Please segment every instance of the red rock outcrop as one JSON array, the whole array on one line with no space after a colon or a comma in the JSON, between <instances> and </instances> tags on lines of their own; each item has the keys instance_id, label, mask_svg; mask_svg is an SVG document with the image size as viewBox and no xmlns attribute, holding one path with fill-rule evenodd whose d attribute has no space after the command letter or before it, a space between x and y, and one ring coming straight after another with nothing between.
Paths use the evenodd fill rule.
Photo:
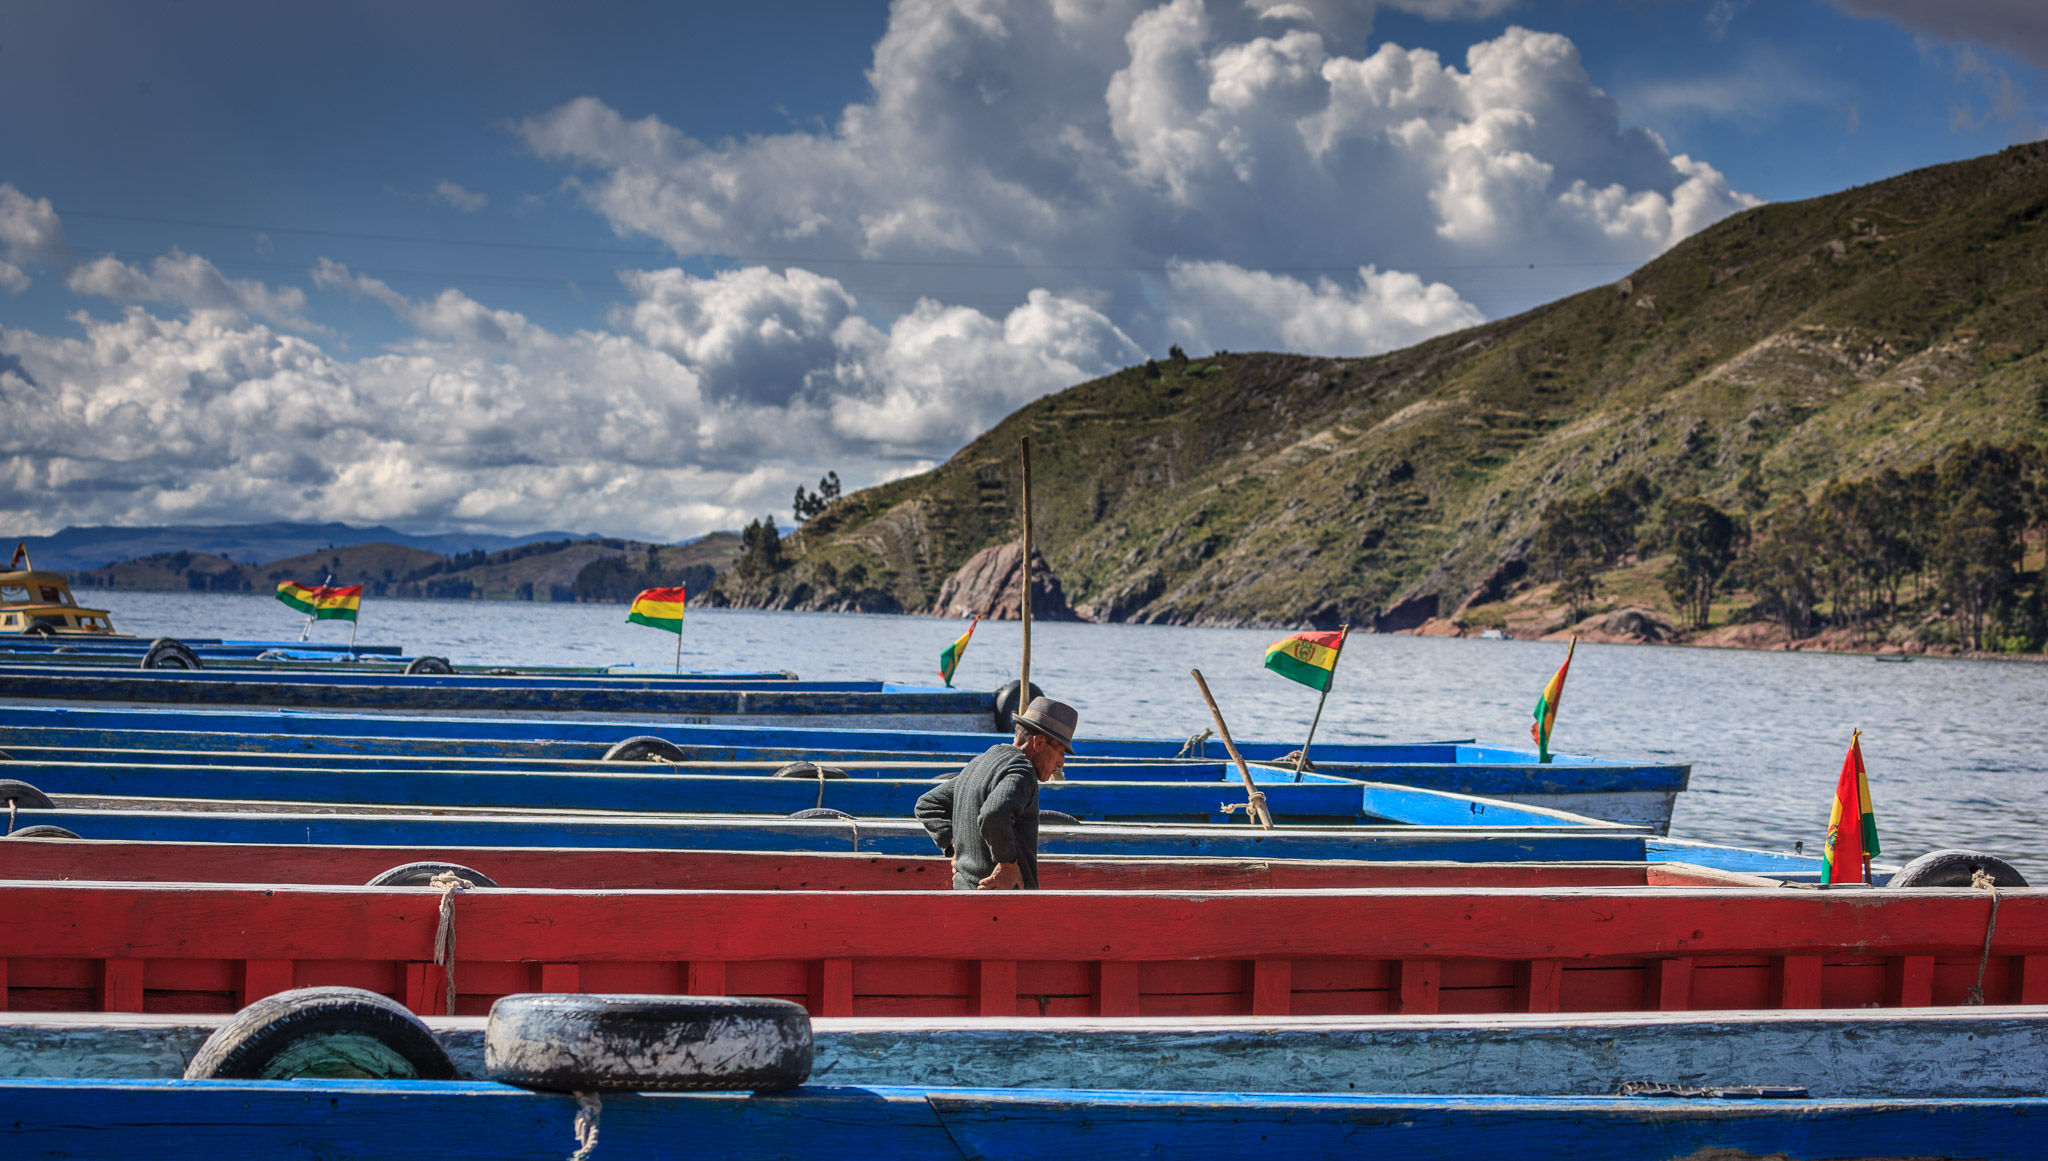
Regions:
<instances>
[{"instance_id":1,"label":"red rock outcrop","mask_svg":"<svg viewBox=\"0 0 2048 1161\"><path fill-rule=\"evenodd\" d=\"M932 610L933 615L954 618L977 615L994 620L1015 620L1020 618L1023 555L1021 542L1011 542L979 551L942 585ZM1032 615L1035 620L1078 620L1066 600L1060 582L1043 557L1034 547Z\"/></svg>"}]
</instances>

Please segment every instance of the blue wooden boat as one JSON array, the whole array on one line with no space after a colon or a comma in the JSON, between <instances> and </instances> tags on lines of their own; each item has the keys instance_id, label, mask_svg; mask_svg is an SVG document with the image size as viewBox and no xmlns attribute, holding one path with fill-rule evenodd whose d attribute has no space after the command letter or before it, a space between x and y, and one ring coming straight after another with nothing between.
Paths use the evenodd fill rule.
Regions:
<instances>
[{"instance_id":1,"label":"blue wooden boat","mask_svg":"<svg viewBox=\"0 0 2048 1161\"><path fill-rule=\"evenodd\" d=\"M2048 1064L2048 1009L2002 1005L1996 1008L1759 1010L1648 1013L1513 1013L1294 1017L865 1017L813 1019L814 1083L985 1088L1316 1093L1341 1085L1345 1090L1441 1096L1504 1095L1604 1096L1632 1083L1679 1082L1699 1088L1769 1086L1806 1089L1816 1099L1893 1099L1906 1087L1918 1098L2006 1098L2038 1095ZM191 1013L16 1012L0 1012L0 1078L174 1080L227 1015ZM462 1079L485 1077L482 1017L425 1017Z\"/></svg>"},{"instance_id":2,"label":"blue wooden boat","mask_svg":"<svg viewBox=\"0 0 2048 1161\"><path fill-rule=\"evenodd\" d=\"M434 710L476 712L652 714L692 721L764 725L807 722L842 727L889 726L935 730L986 730L994 728L994 696L990 693L871 683L832 683L814 690L789 681L692 683L640 677L535 677L460 675L443 676L329 673L262 673L120 668L73 670L65 666L0 666L0 699L195 705L223 704L336 709ZM835 688L850 684L866 684L866 689Z\"/></svg>"},{"instance_id":3,"label":"blue wooden boat","mask_svg":"<svg viewBox=\"0 0 2048 1161\"><path fill-rule=\"evenodd\" d=\"M886 1158L890 1161L996 1161L1131 1155L1174 1158L1373 1157L1466 1161L1475 1156L1586 1161L1778 1156L1790 1158L1958 1157L1992 1161L2036 1161L2048 1099L1712 1100L1661 1098L1127 1092L814 1085L779 1094L608 1095L603 1102L597 1155L609 1161L675 1157L684 1141L692 1158ZM575 1149L576 1098L481 1082L331 1081L244 1082L17 1080L0 1083L0 1124L8 1125L10 1157L130 1159L143 1156L227 1156L318 1159L558 1161Z\"/></svg>"},{"instance_id":4,"label":"blue wooden boat","mask_svg":"<svg viewBox=\"0 0 2048 1161\"><path fill-rule=\"evenodd\" d=\"M872 766L859 777L812 780L770 777L767 769L718 773L673 773L640 763L602 773L538 771L503 772L396 767L344 770L315 766L242 766L227 764L13 761L4 766L7 776L30 782L48 794L83 797L406 807L457 807L609 811L667 814L786 814L824 806L865 819L906 819L946 764ZM1317 775L1299 784L1283 771L1262 766L1255 777L1276 823L1283 826L1417 825L1441 827L1619 827L1581 816L1497 800ZM1245 799L1238 773L1212 763L1176 770L1205 780L1114 780L1098 777L1051 783L1041 787L1040 806L1089 822L1231 823L1225 805ZM1126 778L1144 777L1150 768L1139 766L1108 771Z\"/></svg>"},{"instance_id":5,"label":"blue wooden boat","mask_svg":"<svg viewBox=\"0 0 2048 1161\"><path fill-rule=\"evenodd\" d=\"M692 760L743 761L934 759L958 764L996 740L985 733L932 730L758 727L637 720L498 719L321 713L12 706L0 706L0 749L24 748L51 755L65 750L130 749L415 757L595 759L624 738L651 733L676 743ZM1540 765L1532 752L1456 741L1398 744L1327 743L1316 747L1317 772L1457 794L1476 795L1665 829L1691 769L1683 764L1634 764L1563 753ZM1224 761L1221 744L1167 739L1083 738L1081 762L1185 759ZM1282 743L1247 741L1238 746L1248 761L1271 763L1292 748Z\"/></svg>"}]
</instances>

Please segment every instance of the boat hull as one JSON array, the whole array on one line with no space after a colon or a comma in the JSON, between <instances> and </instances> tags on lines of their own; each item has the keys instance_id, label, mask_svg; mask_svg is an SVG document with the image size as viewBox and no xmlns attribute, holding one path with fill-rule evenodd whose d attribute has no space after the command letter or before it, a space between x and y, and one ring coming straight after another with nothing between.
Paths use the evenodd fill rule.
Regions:
<instances>
[{"instance_id":1,"label":"boat hull","mask_svg":"<svg viewBox=\"0 0 2048 1161\"><path fill-rule=\"evenodd\" d=\"M683 1141L691 1158L805 1158L967 1161L1137 1155L1183 1158L1390 1156L1430 1161L1492 1156L1563 1161L1621 1161L1711 1155L1841 1158L1940 1156L2006 1161L2037 1158L2048 1099L1833 1101L1698 1101L1601 1097L1418 1097L1358 1095L1039 1091L816 1085L778 1094L607 1094L599 1119L599 1146L608 1160L675 1157ZM576 1097L477 1082L329 1081L14 1081L0 1084L0 1120L10 1125L10 1154L17 1157L259 1156L273 1159L558 1160L575 1149Z\"/></svg>"}]
</instances>

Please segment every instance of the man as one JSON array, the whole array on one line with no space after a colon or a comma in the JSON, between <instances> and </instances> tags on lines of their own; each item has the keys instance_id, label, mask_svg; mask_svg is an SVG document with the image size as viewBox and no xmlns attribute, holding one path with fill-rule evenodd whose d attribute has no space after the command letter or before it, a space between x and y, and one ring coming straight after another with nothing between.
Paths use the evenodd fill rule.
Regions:
<instances>
[{"instance_id":1,"label":"man","mask_svg":"<svg viewBox=\"0 0 2048 1161\"><path fill-rule=\"evenodd\" d=\"M914 814L929 829L941 851L953 860L953 887L957 890L1037 890L1038 784L1060 778L1078 722L1078 713L1070 706L1042 696L1014 716L1015 732L1013 744L998 744L973 760L959 774L920 796Z\"/></svg>"}]
</instances>

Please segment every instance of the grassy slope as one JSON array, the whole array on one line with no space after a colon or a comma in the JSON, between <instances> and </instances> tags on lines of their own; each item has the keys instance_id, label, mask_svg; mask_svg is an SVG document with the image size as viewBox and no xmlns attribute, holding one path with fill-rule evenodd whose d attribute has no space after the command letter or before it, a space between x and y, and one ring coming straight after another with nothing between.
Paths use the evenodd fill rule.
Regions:
<instances>
[{"instance_id":1,"label":"grassy slope","mask_svg":"<svg viewBox=\"0 0 2048 1161\"><path fill-rule=\"evenodd\" d=\"M1544 503L1641 469L1669 490L1696 490L1732 508L1735 482L1754 465L1777 496L1889 465L1911 465L1960 440L2048 437L2040 386L2047 382L2048 146L2029 145L1820 198L1743 212L1693 237L1623 282L1368 360L1249 353L1168 366L1157 380L1135 367L1029 404L932 472L844 497L795 536L793 584L813 561L867 565L913 610L926 607L943 579L977 549L1017 535L1017 437L1033 437L1038 537L1072 598L1119 619L1206 623L1362 622L1404 596L1436 592L1450 609L1530 531Z\"/></svg>"}]
</instances>

